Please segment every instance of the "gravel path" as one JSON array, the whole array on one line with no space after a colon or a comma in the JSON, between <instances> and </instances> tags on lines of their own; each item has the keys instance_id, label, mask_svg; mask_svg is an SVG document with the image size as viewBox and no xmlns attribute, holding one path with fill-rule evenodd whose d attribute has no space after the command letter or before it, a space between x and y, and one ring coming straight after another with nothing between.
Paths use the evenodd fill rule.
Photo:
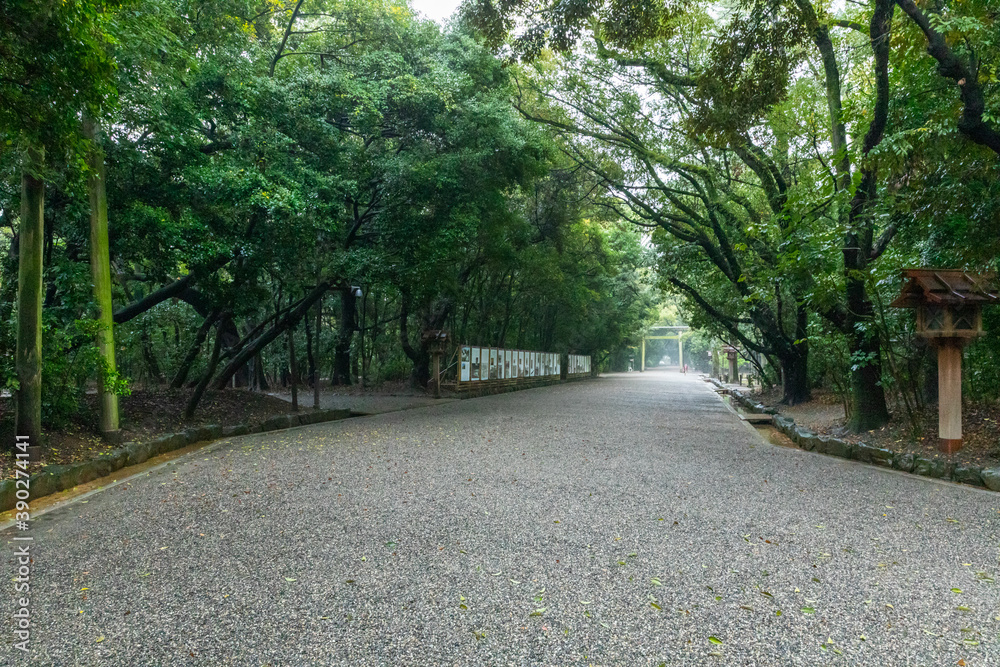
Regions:
<instances>
[{"instance_id":1,"label":"gravel path","mask_svg":"<svg viewBox=\"0 0 1000 667\"><path fill-rule=\"evenodd\" d=\"M3 664L152 666L157 665L957 665L1000 665L999 495L765 444L696 377L648 371L234 439L42 517L34 524L31 661L12 648L13 582L3 597ZM5 533L8 570L14 572L12 533Z\"/></svg>"},{"instance_id":2,"label":"gravel path","mask_svg":"<svg viewBox=\"0 0 1000 667\"><path fill-rule=\"evenodd\" d=\"M353 394L327 392L321 392L320 401L320 408L325 409L348 409L354 412L359 412L369 414L376 414L429 406L441 403L448 403L461 399L447 398L436 399L427 395L390 395L375 393ZM307 389L299 394L300 405L307 409L311 408L313 404L313 395L311 389ZM291 394L283 393L271 393L274 397L291 402Z\"/></svg>"}]
</instances>

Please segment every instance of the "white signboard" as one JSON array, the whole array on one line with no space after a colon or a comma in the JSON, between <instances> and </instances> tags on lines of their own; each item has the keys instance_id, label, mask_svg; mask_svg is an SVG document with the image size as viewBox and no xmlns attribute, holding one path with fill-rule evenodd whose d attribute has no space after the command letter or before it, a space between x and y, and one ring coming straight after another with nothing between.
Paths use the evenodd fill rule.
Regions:
<instances>
[{"instance_id":1,"label":"white signboard","mask_svg":"<svg viewBox=\"0 0 1000 667\"><path fill-rule=\"evenodd\" d=\"M470 382L505 379L533 378L537 377L546 378L560 377L562 369L562 357L559 353L516 350L471 346L460 346L459 372L459 382ZM568 375L580 375L591 372L591 356L570 354L567 358L566 370Z\"/></svg>"},{"instance_id":2,"label":"white signboard","mask_svg":"<svg viewBox=\"0 0 1000 667\"><path fill-rule=\"evenodd\" d=\"M468 346L461 347L460 368L460 381L467 382L470 380L470 366L471 348Z\"/></svg>"}]
</instances>

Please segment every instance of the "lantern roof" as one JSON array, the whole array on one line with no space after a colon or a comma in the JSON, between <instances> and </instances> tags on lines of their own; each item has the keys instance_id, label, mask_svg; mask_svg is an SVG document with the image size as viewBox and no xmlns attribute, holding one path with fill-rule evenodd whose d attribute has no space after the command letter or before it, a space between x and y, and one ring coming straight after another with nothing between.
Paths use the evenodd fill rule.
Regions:
<instances>
[{"instance_id":1,"label":"lantern roof","mask_svg":"<svg viewBox=\"0 0 1000 667\"><path fill-rule=\"evenodd\" d=\"M904 269L901 274L905 281L900 295L889 305L893 307L913 308L923 305L981 305L1000 304L1000 294L994 273L980 274L953 269L919 268L921 269Z\"/></svg>"}]
</instances>

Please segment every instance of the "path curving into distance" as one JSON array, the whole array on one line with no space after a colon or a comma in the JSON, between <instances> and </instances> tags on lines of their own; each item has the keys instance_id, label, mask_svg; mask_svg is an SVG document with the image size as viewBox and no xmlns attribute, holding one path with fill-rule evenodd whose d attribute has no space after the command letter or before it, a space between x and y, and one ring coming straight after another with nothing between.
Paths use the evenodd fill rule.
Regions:
<instances>
[{"instance_id":1,"label":"path curving into distance","mask_svg":"<svg viewBox=\"0 0 1000 667\"><path fill-rule=\"evenodd\" d=\"M697 378L663 371L620 375L234 439L42 516L33 525L31 660L13 648L13 581L3 594L4 664L71 665L827 665L1000 665L1000 536L1000 495L766 444ZM15 570L13 530L2 535L9 573Z\"/></svg>"}]
</instances>

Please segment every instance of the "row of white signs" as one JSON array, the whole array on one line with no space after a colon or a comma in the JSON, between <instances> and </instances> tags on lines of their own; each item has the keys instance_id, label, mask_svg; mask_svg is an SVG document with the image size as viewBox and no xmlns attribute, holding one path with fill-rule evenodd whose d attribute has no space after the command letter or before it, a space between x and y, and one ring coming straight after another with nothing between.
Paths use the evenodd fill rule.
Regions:
<instances>
[{"instance_id":1,"label":"row of white signs","mask_svg":"<svg viewBox=\"0 0 1000 667\"><path fill-rule=\"evenodd\" d=\"M470 346L462 346L461 351L459 379L461 382L536 377L559 377L561 372L560 354ZM590 357L583 355L568 355L568 375L590 373Z\"/></svg>"}]
</instances>

